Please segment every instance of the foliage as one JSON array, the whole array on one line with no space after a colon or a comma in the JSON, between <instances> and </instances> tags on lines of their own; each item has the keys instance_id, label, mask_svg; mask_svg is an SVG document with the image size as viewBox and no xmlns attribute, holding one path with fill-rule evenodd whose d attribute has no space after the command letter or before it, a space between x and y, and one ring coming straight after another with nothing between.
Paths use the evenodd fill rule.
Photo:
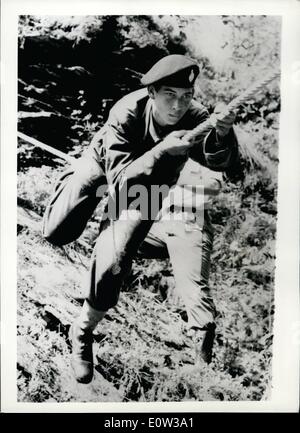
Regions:
<instances>
[{"instance_id":1,"label":"foliage","mask_svg":"<svg viewBox=\"0 0 300 433\"><path fill-rule=\"evenodd\" d=\"M62 249L50 247L39 235L22 230L18 238L18 388L18 401L37 402L98 401L223 401L260 400L268 397L267 386L270 380L270 334L261 334L260 325L270 318L263 315L269 302L268 295L258 288L254 294L250 282L239 287L230 285L230 278L216 287L222 275L214 277L213 289L220 311L215 348L215 358L209 367L196 363L192 341L186 334L185 323L181 317L179 308L169 296L163 301L159 297L158 288L161 269L167 276L167 269L163 262L152 262L150 270L144 274L144 263L136 263L134 271L136 277L128 286L127 291L122 293L117 307L109 311L104 320L95 331L95 378L90 386L78 386L72 376L70 365L70 349L67 338L69 326L80 311L78 301L83 296L82 285L89 258L81 255L74 246Z\"/></svg>"},{"instance_id":2,"label":"foliage","mask_svg":"<svg viewBox=\"0 0 300 433\"><path fill-rule=\"evenodd\" d=\"M94 132L103 125L114 102L127 93L138 88L140 75L150 68L154 62L166 54L185 53L194 57L201 67L201 73L197 83L195 96L211 110L219 100L228 102L269 70L279 69L279 50L280 18L260 16L254 17L241 16L227 17L134 16L19 16L19 115L18 128L23 132L64 151L73 150L76 156L89 143ZM271 126L280 109L280 102L278 84L275 80L253 100L241 107L237 120L244 123L261 119ZM215 38L212 42L213 51L207 43L205 35L213 25L216 31ZM50 158L33 153L30 160L37 160L36 165L43 163L51 164ZM27 166L28 161L21 157L19 161L20 170Z\"/></svg>"},{"instance_id":3,"label":"foliage","mask_svg":"<svg viewBox=\"0 0 300 433\"><path fill-rule=\"evenodd\" d=\"M54 170L53 168L46 166L40 167L31 167L27 170L18 174L17 182L18 198L19 202L40 215L43 215L50 196L53 193L55 181L62 169Z\"/></svg>"}]
</instances>

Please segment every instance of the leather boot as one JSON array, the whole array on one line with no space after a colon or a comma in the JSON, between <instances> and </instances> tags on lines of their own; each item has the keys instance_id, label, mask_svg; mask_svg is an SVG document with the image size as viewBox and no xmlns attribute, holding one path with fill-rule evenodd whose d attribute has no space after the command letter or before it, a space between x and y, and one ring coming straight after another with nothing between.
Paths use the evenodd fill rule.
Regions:
<instances>
[{"instance_id":1,"label":"leather boot","mask_svg":"<svg viewBox=\"0 0 300 433\"><path fill-rule=\"evenodd\" d=\"M202 359L205 363L209 364L212 359L213 350L213 345L215 337L215 331L216 325L213 323L209 323L205 329L199 329L195 330L194 339L195 348L196 354L196 359Z\"/></svg>"},{"instance_id":2,"label":"leather boot","mask_svg":"<svg viewBox=\"0 0 300 433\"><path fill-rule=\"evenodd\" d=\"M96 327L99 321L102 320L106 312L96 310L89 305L88 301L85 301L82 308L79 316L70 328L69 335L70 342L72 343L72 354L71 363L76 380L80 383L90 383L93 377L93 353L92 349L93 339L93 331Z\"/></svg>"}]
</instances>

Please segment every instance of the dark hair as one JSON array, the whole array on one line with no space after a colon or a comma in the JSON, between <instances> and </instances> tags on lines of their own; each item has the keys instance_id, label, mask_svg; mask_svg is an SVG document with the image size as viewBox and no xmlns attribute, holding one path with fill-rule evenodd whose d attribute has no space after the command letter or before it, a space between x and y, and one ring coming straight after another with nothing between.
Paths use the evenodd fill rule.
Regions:
<instances>
[{"instance_id":1,"label":"dark hair","mask_svg":"<svg viewBox=\"0 0 300 433\"><path fill-rule=\"evenodd\" d=\"M153 86L156 92L158 92L163 85L164 85L168 86L167 82L166 85L163 81L160 81L156 82L147 86L148 90L150 86ZM181 87L179 86L175 86L171 84L170 83L169 87ZM191 88L194 88L194 85L192 85Z\"/></svg>"},{"instance_id":2,"label":"dark hair","mask_svg":"<svg viewBox=\"0 0 300 433\"><path fill-rule=\"evenodd\" d=\"M151 84L147 86L147 87L149 91L149 87L152 86L153 86L156 92L158 92L160 89L162 85L162 83L158 81L158 82Z\"/></svg>"}]
</instances>

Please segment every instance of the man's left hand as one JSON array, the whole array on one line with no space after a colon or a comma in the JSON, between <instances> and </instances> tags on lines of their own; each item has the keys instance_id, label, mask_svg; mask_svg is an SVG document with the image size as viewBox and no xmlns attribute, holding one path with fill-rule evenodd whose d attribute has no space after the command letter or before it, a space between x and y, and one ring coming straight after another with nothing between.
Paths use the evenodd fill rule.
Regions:
<instances>
[{"instance_id":1,"label":"man's left hand","mask_svg":"<svg viewBox=\"0 0 300 433\"><path fill-rule=\"evenodd\" d=\"M218 135L222 137L226 136L227 135L235 120L236 116L237 115L233 112L228 110L226 105L222 103L220 103L215 107L214 112L211 116L210 118L211 122L215 128Z\"/></svg>"}]
</instances>

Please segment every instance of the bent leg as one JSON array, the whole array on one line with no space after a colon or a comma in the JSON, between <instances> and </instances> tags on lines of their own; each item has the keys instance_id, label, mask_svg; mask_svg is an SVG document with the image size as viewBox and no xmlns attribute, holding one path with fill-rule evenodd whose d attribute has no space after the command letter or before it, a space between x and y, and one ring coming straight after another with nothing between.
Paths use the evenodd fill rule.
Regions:
<instances>
[{"instance_id":1,"label":"bent leg","mask_svg":"<svg viewBox=\"0 0 300 433\"><path fill-rule=\"evenodd\" d=\"M61 175L56 185L54 193L46 209L43 220L43 236L52 244L61 246L77 239L83 231L89 219L100 201L101 197L97 197L96 193L98 188L106 185L106 178L103 169L95 159L87 156L83 156Z\"/></svg>"},{"instance_id":2,"label":"bent leg","mask_svg":"<svg viewBox=\"0 0 300 433\"><path fill-rule=\"evenodd\" d=\"M214 323L216 312L213 300L210 293L208 282L209 277L210 259L213 243L213 235L211 230L204 225L203 230L198 229L191 231L187 231L184 223L179 220L176 224L176 229L172 231L168 230L168 235L166 240L175 279L175 284L177 292L183 299L186 309L188 317L188 328L205 329L209 324Z\"/></svg>"},{"instance_id":3,"label":"bent leg","mask_svg":"<svg viewBox=\"0 0 300 433\"><path fill-rule=\"evenodd\" d=\"M89 274L88 289L87 299L91 306L97 310L106 311L117 304L121 287L124 280L131 270L133 258L137 255L139 247L147 235L153 222L150 220L143 220L141 212L134 210L127 210L122 212L120 219L113 221L101 231L96 243L91 260L91 266Z\"/></svg>"}]
</instances>

